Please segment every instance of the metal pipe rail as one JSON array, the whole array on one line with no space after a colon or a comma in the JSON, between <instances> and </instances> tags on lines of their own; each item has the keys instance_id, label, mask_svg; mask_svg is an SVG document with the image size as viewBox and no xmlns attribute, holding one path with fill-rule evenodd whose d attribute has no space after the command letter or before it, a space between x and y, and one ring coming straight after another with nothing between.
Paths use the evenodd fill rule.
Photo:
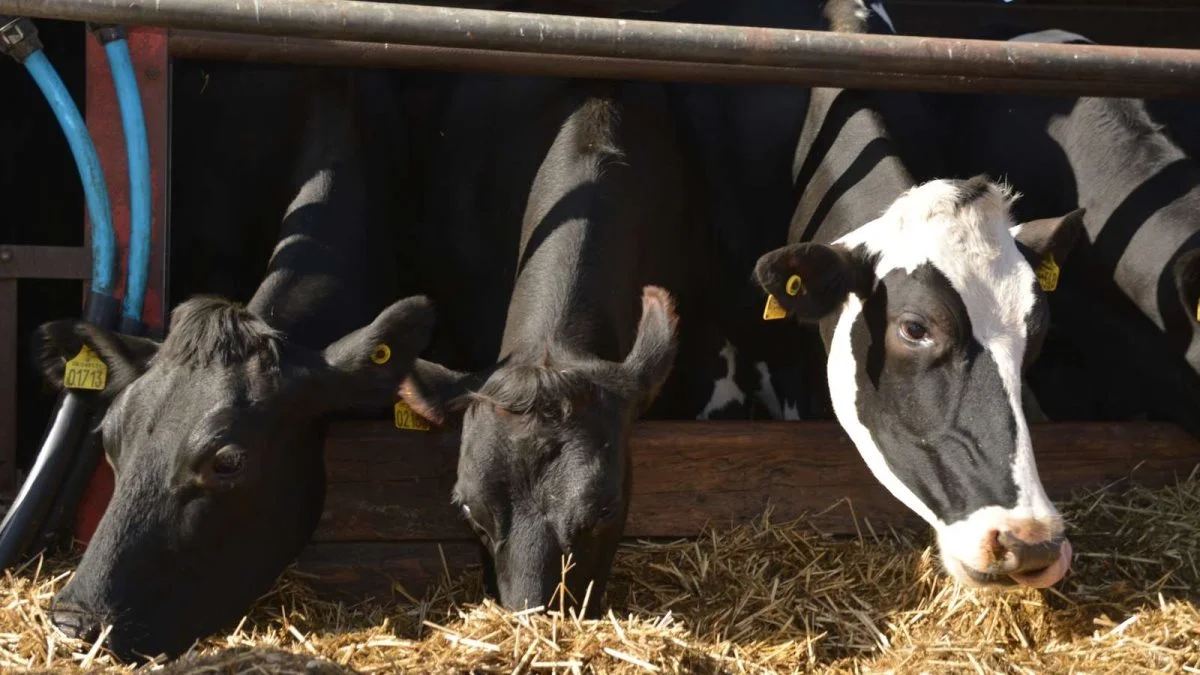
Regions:
<instances>
[{"instance_id":1,"label":"metal pipe rail","mask_svg":"<svg viewBox=\"0 0 1200 675\"><path fill-rule=\"evenodd\" d=\"M931 81L983 79L1011 89L1026 81L1031 93L1048 93L1047 83L1063 94L1082 82L1103 89L1107 95L1140 94L1160 90L1165 95L1200 94L1200 50L1022 43L883 35L855 35L826 32L598 18L341 0L158 0L152 3L123 0L0 0L0 12L27 16L277 36L394 43L415 46L649 61L663 73L707 71L730 77L729 66L794 70L795 81L846 84L847 73L859 78L848 86L883 86L893 79L892 88L928 88ZM581 61L580 76L587 71Z\"/></svg>"},{"instance_id":2,"label":"metal pipe rail","mask_svg":"<svg viewBox=\"0 0 1200 675\"><path fill-rule=\"evenodd\" d=\"M171 56L181 58L319 66L334 65L375 68L420 69L533 76L718 83L771 83L848 88L946 92L972 92L1088 96L1130 96L1152 98L1200 97L1200 85L1195 83L1032 80L1013 78L933 75L909 75L874 71L801 68L586 56L353 41L240 34L171 28L168 39Z\"/></svg>"}]
</instances>

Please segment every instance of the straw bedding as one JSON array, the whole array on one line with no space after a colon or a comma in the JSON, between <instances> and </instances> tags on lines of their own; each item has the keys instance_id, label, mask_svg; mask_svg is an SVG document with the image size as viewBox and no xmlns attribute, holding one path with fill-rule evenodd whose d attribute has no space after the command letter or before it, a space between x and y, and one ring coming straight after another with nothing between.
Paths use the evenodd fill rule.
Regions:
<instances>
[{"instance_id":1,"label":"straw bedding","mask_svg":"<svg viewBox=\"0 0 1200 675\"><path fill-rule=\"evenodd\" d=\"M445 583L418 602L398 589L397 602L350 606L317 598L299 573L290 571L232 634L207 640L174 663L151 665L168 673L309 673L392 672L616 673L963 672L1200 673L1200 477L1157 492L1139 488L1082 494L1064 505L1077 555L1072 576L1053 590L998 593L961 589L941 574L927 534L875 532L866 523L860 536L842 540L821 534L803 520L776 524L769 519L730 530L711 530L694 541L631 545L622 550L608 598L612 611L602 620L582 621L554 609L511 614L480 598L479 579L471 574ZM69 561L42 564L11 575L0 586L0 665L3 669L126 672L101 646L68 642L48 627L44 608L69 575Z\"/></svg>"}]
</instances>

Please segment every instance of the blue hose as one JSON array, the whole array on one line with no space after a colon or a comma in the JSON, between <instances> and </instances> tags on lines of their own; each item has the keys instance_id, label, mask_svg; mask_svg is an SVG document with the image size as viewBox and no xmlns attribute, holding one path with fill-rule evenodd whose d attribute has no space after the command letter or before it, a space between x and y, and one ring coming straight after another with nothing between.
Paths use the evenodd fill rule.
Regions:
<instances>
[{"instance_id":1,"label":"blue hose","mask_svg":"<svg viewBox=\"0 0 1200 675\"><path fill-rule=\"evenodd\" d=\"M93 294L112 296L116 256L116 243L106 183L99 159L85 124L67 89L44 53L39 49L28 56L23 62L52 109L67 139L83 183L87 206L92 222L92 245L93 253L91 289Z\"/></svg>"},{"instance_id":2,"label":"blue hose","mask_svg":"<svg viewBox=\"0 0 1200 675\"><path fill-rule=\"evenodd\" d=\"M126 39L116 39L106 44L105 48L117 94L127 151L130 192L131 223L126 286L122 310L124 319L136 322L141 321L148 280L151 242L151 184L148 142L139 90Z\"/></svg>"}]
</instances>

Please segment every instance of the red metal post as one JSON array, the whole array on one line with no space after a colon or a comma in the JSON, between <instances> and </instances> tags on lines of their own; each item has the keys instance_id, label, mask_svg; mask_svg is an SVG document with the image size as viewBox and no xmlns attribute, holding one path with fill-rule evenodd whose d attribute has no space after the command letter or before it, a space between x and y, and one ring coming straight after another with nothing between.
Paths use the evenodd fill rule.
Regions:
<instances>
[{"instance_id":1,"label":"red metal post","mask_svg":"<svg viewBox=\"0 0 1200 675\"><path fill-rule=\"evenodd\" d=\"M166 303L168 151L169 60L166 29L129 27L128 43L139 86L148 137L153 197L151 267L145 304L143 321L154 331L162 330ZM127 251L130 233L130 210L126 150L119 109L109 65L102 46L90 33L86 38L86 112L87 124L103 167L110 197L117 240L122 251ZM107 463L101 461L86 491L76 514L76 538L86 546L106 507L113 490L113 475ZM117 295L123 295L125 274L121 272ZM120 269L125 269L124 257Z\"/></svg>"}]
</instances>

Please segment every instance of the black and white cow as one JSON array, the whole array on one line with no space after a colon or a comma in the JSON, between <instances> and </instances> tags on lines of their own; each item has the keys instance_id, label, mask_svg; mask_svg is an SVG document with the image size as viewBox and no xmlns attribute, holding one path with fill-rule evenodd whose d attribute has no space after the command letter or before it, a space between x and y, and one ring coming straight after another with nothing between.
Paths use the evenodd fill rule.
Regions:
<instances>
[{"instance_id":1,"label":"black and white cow","mask_svg":"<svg viewBox=\"0 0 1200 675\"><path fill-rule=\"evenodd\" d=\"M1028 374L1048 417L1062 419L1123 419L1140 416L1172 420L1200 435L1200 164L1167 136L1141 100L1091 97L1067 98L983 94L930 97L948 134L946 155L952 175L965 176L981 171L1004 176L1023 197L1014 207L1021 218L1039 218L1083 206L1086 236L1068 264L1061 265L1059 287L1050 297L1056 321L1046 343L1045 357ZM1062 31L1053 30L1019 35L987 35L1034 42L1087 43L1083 37Z\"/></svg>"},{"instance_id":2,"label":"black and white cow","mask_svg":"<svg viewBox=\"0 0 1200 675\"><path fill-rule=\"evenodd\" d=\"M945 567L954 577L971 584L1048 586L1060 580L1069 567L1071 552L1061 518L1041 485L1021 400L1021 377L1025 364L1032 360L1048 324L1048 311L1030 262L1049 252L1065 256L1079 222L1074 217L1016 225L1010 216L1011 193L983 178L931 181L907 191L879 217L865 223L826 221L810 241L795 243L762 256L756 278L789 318L818 325L826 347L829 390L835 413L875 476L891 493L935 528Z\"/></svg>"},{"instance_id":3,"label":"black and white cow","mask_svg":"<svg viewBox=\"0 0 1200 675\"><path fill-rule=\"evenodd\" d=\"M359 112L376 106L387 90L364 75L310 74L302 146L294 172L295 188L266 277L246 307L215 297L194 297L175 308L164 342L120 336L75 319L43 325L44 369L48 381L61 388L65 361L88 346L108 365L107 385L94 395L110 403L101 428L106 455L116 474L115 492L71 582L52 603L52 621L71 636L92 637L104 623L114 625L106 644L122 657L181 652L195 640L236 621L308 542L322 511L325 483L321 420L331 412L386 405L429 338L433 309L424 297L393 302L391 258L384 243L390 225L374 206L372 196L387 187L387 176L372 173L373 142Z\"/></svg>"},{"instance_id":4,"label":"black and white cow","mask_svg":"<svg viewBox=\"0 0 1200 675\"><path fill-rule=\"evenodd\" d=\"M429 290L450 322L460 321L461 341L496 345L488 361L457 371L420 360L402 394L418 413L440 424L462 425L462 438L454 498L481 540L490 588L508 608L548 603L559 584L565 555L574 564L566 578L569 602L596 613L624 525L630 497L629 437L635 420L653 404L663 415L695 417L712 400L712 376L673 366L677 354L714 355L721 341L704 324L707 238L695 215L692 187L660 84L541 79L466 77L449 104L439 153L445 169L432 172L435 202L446 209L426 224L422 246L441 253L436 265L447 272ZM691 340L705 341L712 351L690 348Z\"/></svg>"},{"instance_id":5,"label":"black and white cow","mask_svg":"<svg viewBox=\"0 0 1200 675\"><path fill-rule=\"evenodd\" d=\"M915 184L910 158L924 171L937 167L936 156L908 158L909 136L892 139L885 119L923 121L922 102L914 95L814 89L800 123L758 128L756 149L732 156L743 161L765 151L762 144L773 136L785 147L796 188L787 190L794 211L787 240L795 243L762 256L754 276L775 300L769 314L793 319L774 323L794 334L792 363L769 363L776 386L789 380L778 376L796 362L824 365L834 412L881 483L936 529L948 572L969 584L1048 586L1064 576L1072 556L1059 516L1039 481L1022 404L1021 373L1036 352L1047 323L1045 304L1029 262L1052 250L1061 259L1079 227L1078 215L1019 226L1010 219L1011 194L985 178ZM886 15L858 2L827 7L834 29L861 30L862 21L876 22L876 30L892 30ZM736 121L709 119L718 130L702 141L741 131ZM724 244L737 243L740 227L717 227ZM733 200L755 192L736 185L726 190ZM778 225L749 225L761 237ZM711 162L708 175L721 174L720 162ZM705 100L684 103L702 109ZM764 6L767 19L776 7Z\"/></svg>"}]
</instances>

